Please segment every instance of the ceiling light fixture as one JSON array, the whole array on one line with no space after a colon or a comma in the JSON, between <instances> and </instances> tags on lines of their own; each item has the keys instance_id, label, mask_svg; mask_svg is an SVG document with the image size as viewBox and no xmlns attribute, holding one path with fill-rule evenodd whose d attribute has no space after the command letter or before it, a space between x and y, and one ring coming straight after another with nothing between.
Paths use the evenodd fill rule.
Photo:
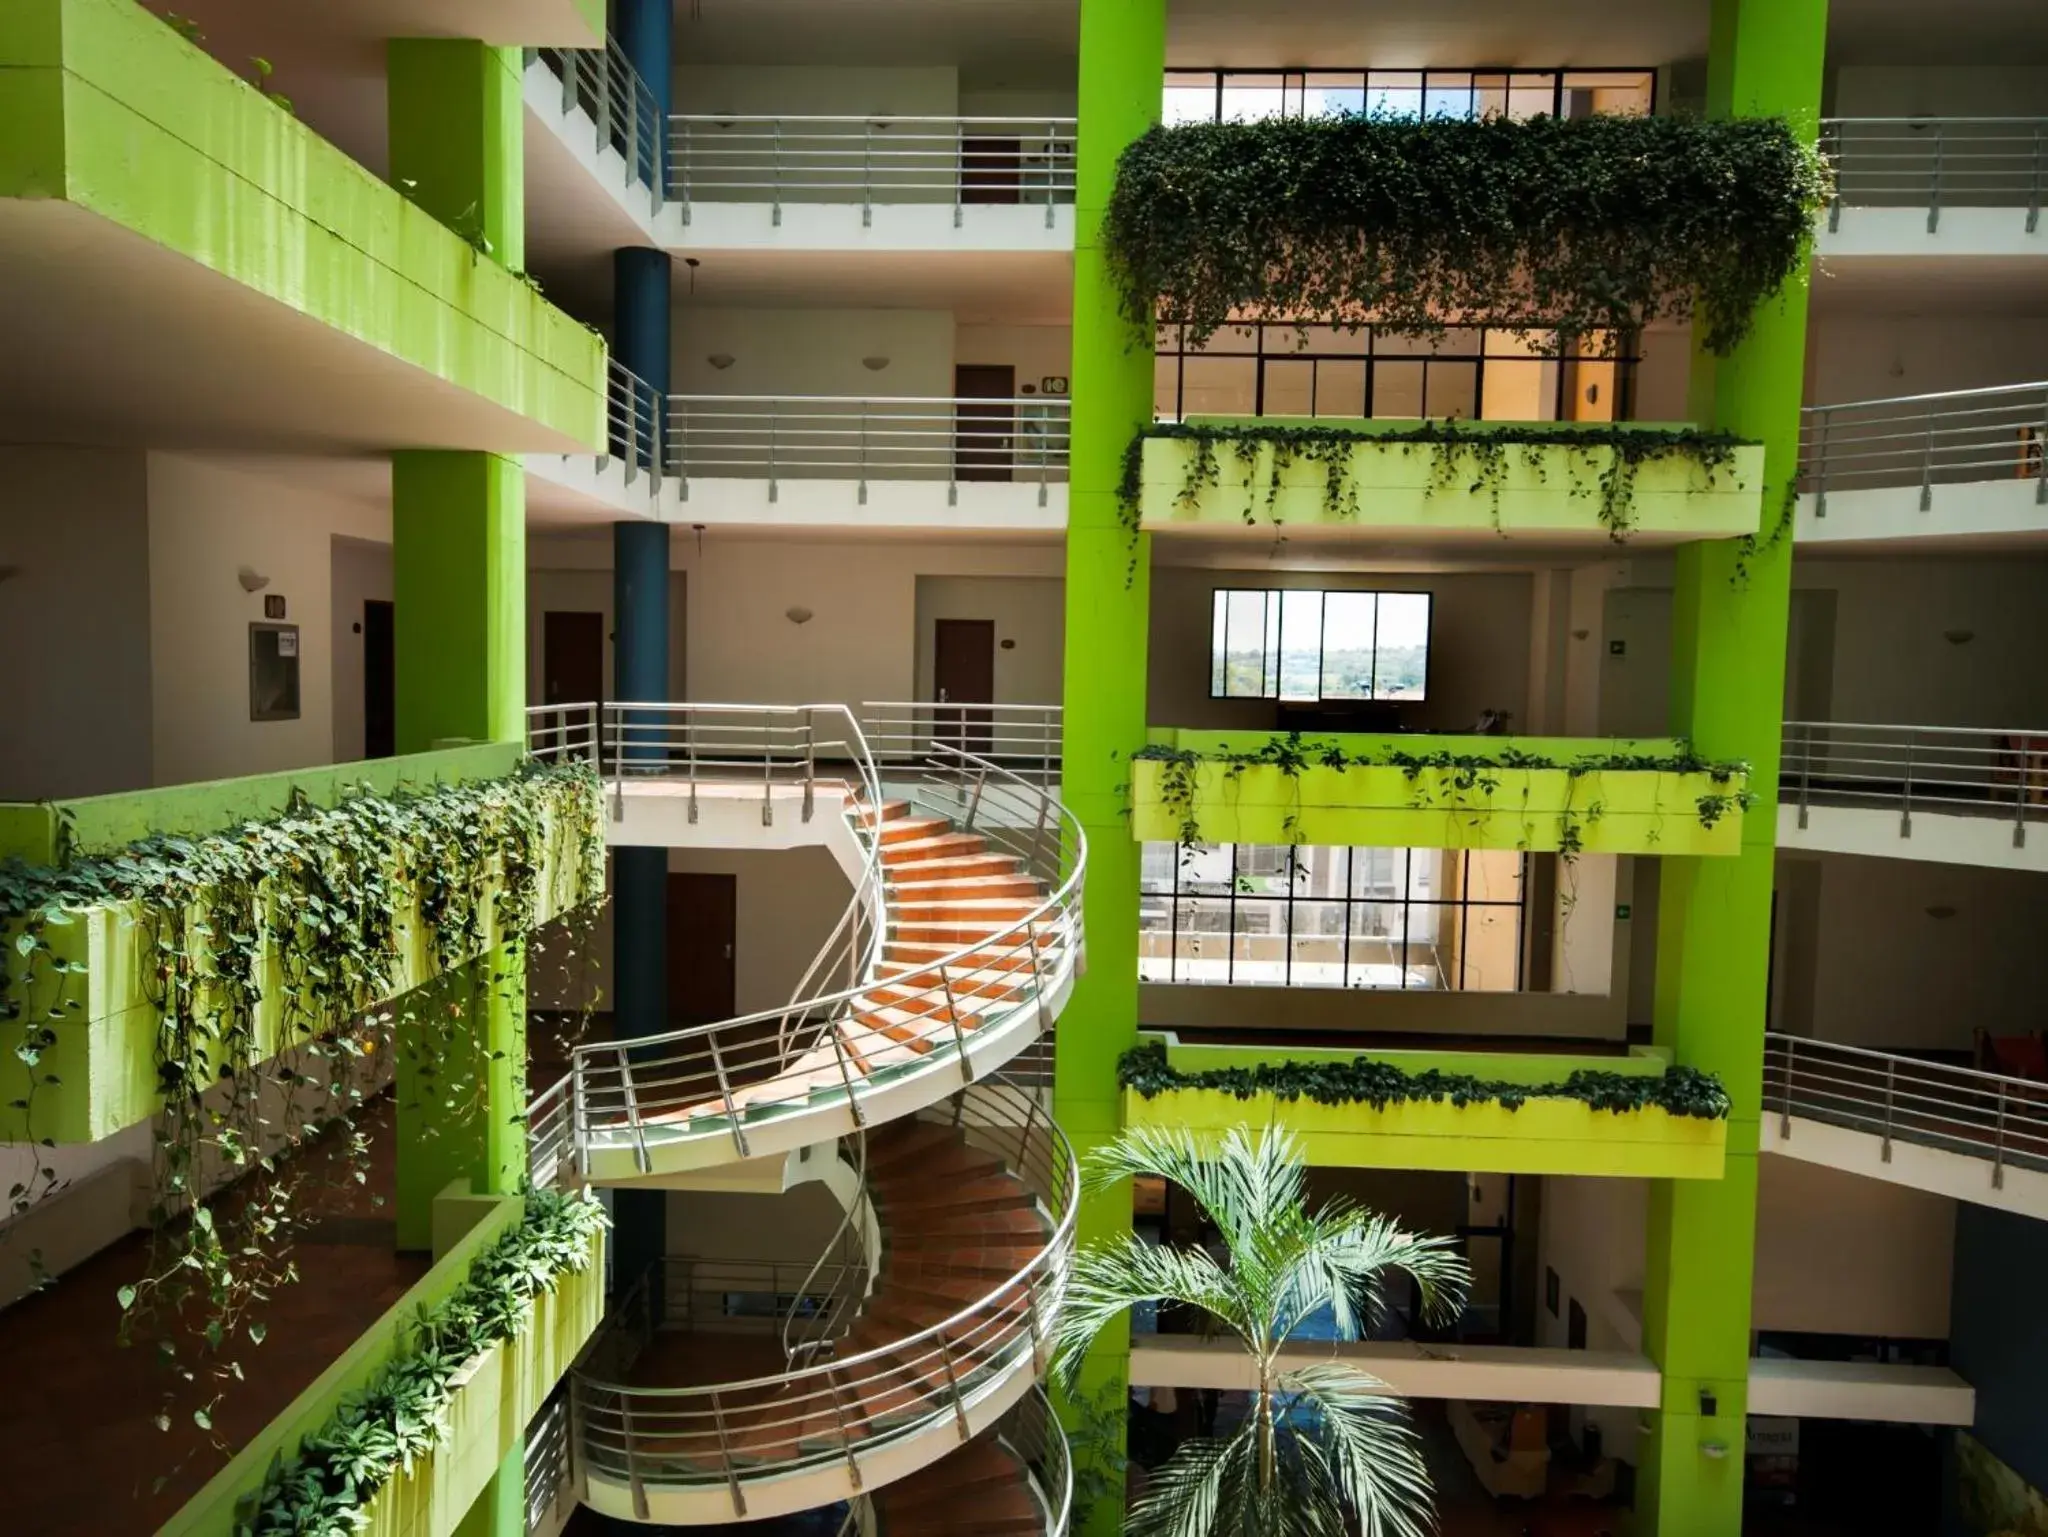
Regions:
<instances>
[{"instance_id":1,"label":"ceiling light fixture","mask_svg":"<svg viewBox=\"0 0 2048 1537\"><path fill-rule=\"evenodd\" d=\"M888 357L881 355L864 356L861 361L863 367L870 372L878 372L887 368L892 360Z\"/></svg>"}]
</instances>

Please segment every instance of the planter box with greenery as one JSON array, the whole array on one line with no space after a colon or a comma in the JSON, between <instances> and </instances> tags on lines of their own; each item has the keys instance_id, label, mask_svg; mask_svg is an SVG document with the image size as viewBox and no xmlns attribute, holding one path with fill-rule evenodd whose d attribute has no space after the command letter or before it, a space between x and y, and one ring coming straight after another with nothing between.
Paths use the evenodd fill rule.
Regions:
<instances>
[{"instance_id":1,"label":"planter box with greenery","mask_svg":"<svg viewBox=\"0 0 2048 1537\"><path fill-rule=\"evenodd\" d=\"M1381 537L1393 532L1558 538L1607 541L1756 536L1761 518L1762 448L1686 427L1640 424L1502 423L1198 418L1149 426L1136 439L1123 497L1144 530L1190 527L1268 536L1291 529L1349 527Z\"/></svg>"},{"instance_id":2,"label":"planter box with greenery","mask_svg":"<svg viewBox=\"0 0 2048 1537\"><path fill-rule=\"evenodd\" d=\"M1217 1137L1237 1126L1279 1124L1300 1136L1314 1165L1510 1173L1713 1179L1722 1177L1729 1100L1716 1079L1671 1066L1663 1055L1639 1050L1626 1057L1419 1051L1357 1053L1336 1050L1185 1045L1167 1035L1148 1037L1120 1061L1124 1124L1181 1127Z\"/></svg>"},{"instance_id":3,"label":"planter box with greenery","mask_svg":"<svg viewBox=\"0 0 2048 1537\"><path fill-rule=\"evenodd\" d=\"M165 1526L160 1537L283 1537L287 1533L357 1531L377 1537L449 1537L599 1325L604 1311L604 1219L595 1199L544 1192L525 1198L504 1198L414 1287Z\"/></svg>"},{"instance_id":4,"label":"planter box with greenery","mask_svg":"<svg viewBox=\"0 0 2048 1537\"><path fill-rule=\"evenodd\" d=\"M246 81L135 0L10 0L0 15L0 198L12 200L10 219L43 225L43 241L123 263L124 302L143 322L189 323L194 294L208 291L187 261L241 286L236 355L266 383L287 384L286 362L302 363L304 317L326 327L327 358L352 347L366 369L387 355L498 408L468 418L490 422L495 452L601 450L604 440L606 353L601 337L543 298L536 284L483 250L481 232L456 233L308 126L271 92L266 65ZM589 12L564 10L561 34L574 37Z\"/></svg>"},{"instance_id":5,"label":"planter box with greenery","mask_svg":"<svg viewBox=\"0 0 2048 1537\"><path fill-rule=\"evenodd\" d=\"M90 1142L151 1117L166 1101L252 1067L601 897L604 887L602 803L595 778L584 768L516 768L517 748L477 747L396 760L36 807L0 807L0 848L55 858L56 864L0 863L0 943L6 944L0 1023L0 1139Z\"/></svg>"},{"instance_id":6,"label":"planter box with greenery","mask_svg":"<svg viewBox=\"0 0 2048 1537\"><path fill-rule=\"evenodd\" d=\"M1618 854L1733 855L1739 851L1747 785L1746 768L1702 761L1676 741L1611 741L1428 735L1269 737L1255 733L1160 729L1132 764L1132 830L1139 842L1339 845Z\"/></svg>"}]
</instances>

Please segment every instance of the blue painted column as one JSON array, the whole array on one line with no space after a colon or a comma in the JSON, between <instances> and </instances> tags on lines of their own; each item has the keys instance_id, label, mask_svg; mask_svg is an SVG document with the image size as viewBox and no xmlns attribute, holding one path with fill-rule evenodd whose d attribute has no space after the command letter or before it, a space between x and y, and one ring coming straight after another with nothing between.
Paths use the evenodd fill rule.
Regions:
<instances>
[{"instance_id":1,"label":"blue painted column","mask_svg":"<svg viewBox=\"0 0 2048 1537\"><path fill-rule=\"evenodd\" d=\"M633 392L633 456L642 469L653 469L671 380L671 261L666 251L644 248L622 248L614 252L614 319L613 358L647 388ZM611 425L612 453L620 458L627 455L624 425L615 414Z\"/></svg>"},{"instance_id":2,"label":"blue painted column","mask_svg":"<svg viewBox=\"0 0 2048 1537\"><path fill-rule=\"evenodd\" d=\"M667 849L621 846L614 850L612 914L614 929L614 1024L620 1040L662 1033L667 1027ZM615 523L614 698L621 701L669 699L669 527L660 521ZM621 1289L629 1287L665 1252L665 1192L621 1189L615 1201L615 1281ZM646 743L625 747L626 761L659 757L660 748Z\"/></svg>"},{"instance_id":3,"label":"blue painted column","mask_svg":"<svg viewBox=\"0 0 2048 1537\"><path fill-rule=\"evenodd\" d=\"M642 147L637 172L652 187L664 164L668 121L672 108L673 54L673 0L614 0L614 40L645 84L652 99L651 121L640 124L639 141Z\"/></svg>"}]
</instances>

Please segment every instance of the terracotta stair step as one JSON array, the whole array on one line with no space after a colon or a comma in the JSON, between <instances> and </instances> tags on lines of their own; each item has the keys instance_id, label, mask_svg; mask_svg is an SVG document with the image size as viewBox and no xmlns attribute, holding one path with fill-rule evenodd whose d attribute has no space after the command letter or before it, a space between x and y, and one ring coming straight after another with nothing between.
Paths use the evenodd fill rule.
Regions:
<instances>
[{"instance_id":1,"label":"terracotta stair step","mask_svg":"<svg viewBox=\"0 0 2048 1537\"><path fill-rule=\"evenodd\" d=\"M876 820L879 812L879 819L884 821L906 817L911 813L911 804L908 800L891 798L880 801L879 806L864 799L852 801L849 809L852 815L864 823Z\"/></svg>"},{"instance_id":2,"label":"terracotta stair step","mask_svg":"<svg viewBox=\"0 0 2048 1537\"><path fill-rule=\"evenodd\" d=\"M919 1060L931 1050L930 1045L918 1040L904 1041L858 1022L848 1021L834 1027L857 1072L856 1077L869 1077L881 1069Z\"/></svg>"},{"instance_id":3,"label":"terracotta stair step","mask_svg":"<svg viewBox=\"0 0 2048 1537\"><path fill-rule=\"evenodd\" d=\"M1043 882L1021 872L1004 875L954 877L929 880L899 880L890 882L892 889L901 900L908 902L930 900L972 900L1001 898L1030 900L1035 904L1045 897Z\"/></svg>"},{"instance_id":4,"label":"terracotta stair step","mask_svg":"<svg viewBox=\"0 0 2048 1537\"><path fill-rule=\"evenodd\" d=\"M1004 937L1015 925L1009 920L927 920L910 923L891 922L891 937L912 942L935 942L959 948L980 943L990 943ZM1024 935L1020 932L1015 937L1015 942L1020 951L1024 949Z\"/></svg>"},{"instance_id":5,"label":"terracotta stair step","mask_svg":"<svg viewBox=\"0 0 2048 1537\"><path fill-rule=\"evenodd\" d=\"M872 1036L880 1039L875 1043L887 1062L902 1061L902 1050L918 1056L927 1055L938 1047L946 1037L946 1033L922 1028L880 1011L865 1011L841 1027L865 1043ZM887 1051L882 1043L902 1049L896 1052Z\"/></svg>"},{"instance_id":6,"label":"terracotta stair step","mask_svg":"<svg viewBox=\"0 0 2048 1537\"><path fill-rule=\"evenodd\" d=\"M885 941L882 960L878 964L878 976L898 976L917 973L958 953L955 946L917 942ZM1020 953L1004 947L992 947L985 951L970 952L962 961L986 970L1030 969L1029 952ZM1041 957L1046 953L1041 943Z\"/></svg>"},{"instance_id":7,"label":"terracotta stair step","mask_svg":"<svg viewBox=\"0 0 2048 1537\"><path fill-rule=\"evenodd\" d=\"M986 852L987 842L978 835L953 832L940 832L893 842L885 841L882 847L882 860L885 868L918 865L933 859L968 859Z\"/></svg>"},{"instance_id":8,"label":"terracotta stair step","mask_svg":"<svg viewBox=\"0 0 2048 1537\"><path fill-rule=\"evenodd\" d=\"M1003 1168L998 1155L968 1145L951 1126L932 1121L898 1121L869 1135L869 1170L886 1178L888 1171L901 1168L912 1180L921 1180L940 1171L957 1175L965 1171L996 1172Z\"/></svg>"},{"instance_id":9,"label":"terracotta stair step","mask_svg":"<svg viewBox=\"0 0 2048 1537\"><path fill-rule=\"evenodd\" d=\"M1027 959L1024 968L993 968L977 965L970 969L945 968L943 982L935 969L893 975L907 975L912 979L906 982L878 981L868 994L878 1001L904 1005L909 1000L926 997L936 990L941 1002L948 988L956 1002L965 999L1007 999L1027 990L1031 985Z\"/></svg>"},{"instance_id":10,"label":"terracotta stair step","mask_svg":"<svg viewBox=\"0 0 2048 1537\"><path fill-rule=\"evenodd\" d=\"M915 843L950 834L954 825L946 818L928 815L908 815L885 820L880 825L880 835L885 850L898 844Z\"/></svg>"},{"instance_id":11,"label":"terracotta stair step","mask_svg":"<svg viewBox=\"0 0 2048 1537\"><path fill-rule=\"evenodd\" d=\"M898 888L893 913L901 922L960 921L1001 921L1007 924L1015 924L1030 916L1040 904L1027 898L1008 897L926 898L906 897Z\"/></svg>"}]
</instances>

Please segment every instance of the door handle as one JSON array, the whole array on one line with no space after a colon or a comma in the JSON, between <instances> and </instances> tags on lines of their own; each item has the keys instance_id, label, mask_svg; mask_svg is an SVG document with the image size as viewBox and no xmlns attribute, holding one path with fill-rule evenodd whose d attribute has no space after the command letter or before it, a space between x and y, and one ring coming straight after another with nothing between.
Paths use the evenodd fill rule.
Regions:
<instances>
[{"instance_id":1,"label":"door handle","mask_svg":"<svg viewBox=\"0 0 2048 1537\"><path fill-rule=\"evenodd\" d=\"M734 948L732 943L728 942L723 947L723 959L730 960L733 958Z\"/></svg>"}]
</instances>

